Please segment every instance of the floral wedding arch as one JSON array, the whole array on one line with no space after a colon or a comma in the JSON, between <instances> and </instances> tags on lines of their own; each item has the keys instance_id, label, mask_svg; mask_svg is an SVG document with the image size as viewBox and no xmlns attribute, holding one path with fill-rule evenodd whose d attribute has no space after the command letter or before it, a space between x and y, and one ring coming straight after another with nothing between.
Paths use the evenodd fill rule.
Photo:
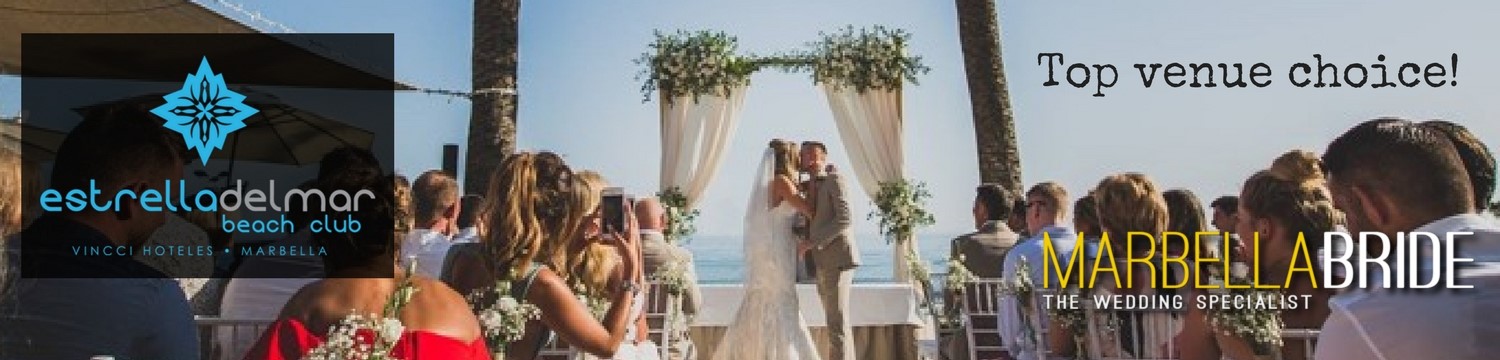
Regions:
<instances>
[{"instance_id":1,"label":"floral wedding arch","mask_svg":"<svg viewBox=\"0 0 1500 360\"><path fill-rule=\"evenodd\" d=\"M928 195L922 185L904 177L902 90L904 82L917 83L917 76L928 71L919 57L905 54L909 33L877 26L870 29L845 28L838 32L821 34L821 39L798 51L769 56L743 55L737 53L737 38L724 33L711 31L658 33L651 49L636 61L644 67L642 91L648 102L655 94L661 106L661 172L659 197L666 206L672 223L666 233L670 239L684 238L694 232L695 205L713 178L733 136L751 74L769 68L786 72L810 71L812 79L825 94L861 189L874 201L878 210L869 216L880 219L881 231L894 247L894 279L927 287L928 270L917 254L914 237L917 228L933 224L934 219L922 206Z\"/></svg>"}]
</instances>

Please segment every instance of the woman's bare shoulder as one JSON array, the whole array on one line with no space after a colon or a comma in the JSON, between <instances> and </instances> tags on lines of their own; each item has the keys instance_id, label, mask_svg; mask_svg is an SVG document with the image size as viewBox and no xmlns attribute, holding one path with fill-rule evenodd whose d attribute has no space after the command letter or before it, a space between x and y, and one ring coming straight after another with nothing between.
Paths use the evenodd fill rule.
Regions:
<instances>
[{"instance_id":1,"label":"woman's bare shoulder","mask_svg":"<svg viewBox=\"0 0 1500 360\"><path fill-rule=\"evenodd\" d=\"M466 298L441 281L425 277L416 277L412 281L417 290L402 317L413 319L412 329L431 332L460 340L471 341L478 338L481 333L478 323ZM419 316L409 316L415 314Z\"/></svg>"}]
</instances>

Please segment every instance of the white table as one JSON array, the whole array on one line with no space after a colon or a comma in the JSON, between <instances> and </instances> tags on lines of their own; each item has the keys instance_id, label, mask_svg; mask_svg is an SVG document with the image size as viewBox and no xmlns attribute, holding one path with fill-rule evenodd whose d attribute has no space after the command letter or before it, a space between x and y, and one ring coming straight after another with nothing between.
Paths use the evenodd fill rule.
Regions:
<instances>
[{"instance_id":1,"label":"white table","mask_svg":"<svg viewBox=\"0 0 1500 360\"><path fill-rule=\"evenodd\" d=\"M850 306L845 312L854 331L853 338L858 359L913 359L917 358L916 329L926 325L918 311L918 300L910 285L902 283L855 283L850 290ZM694 321L691 335L702 359L710 356L737 312L745 291L740 284L704 284L699 286L702 296L702 306ZM815 285L800 283L797 287L800 309L825 358L827 350L826 318Z\"/></svg>"}]
</instances>

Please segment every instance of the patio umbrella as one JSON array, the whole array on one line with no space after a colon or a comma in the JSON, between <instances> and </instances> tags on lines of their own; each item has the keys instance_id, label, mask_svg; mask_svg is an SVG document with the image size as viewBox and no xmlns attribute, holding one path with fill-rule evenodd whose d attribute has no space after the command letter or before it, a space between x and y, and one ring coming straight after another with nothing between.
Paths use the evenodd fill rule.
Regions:
<instances>
[{"instance_id":1,"label":"patio umbrella","mask_svg":"<svg viewBox=\"0 0 1500 360\"><path fill-rule=\"evenodd\" d=\"M188 0L8 0L0 2L0 75L50 76L62 74L72 77L161 81L181 81L181 68L195 65L200 57L212 57L214 64L239 70L238 79L255 80L257 85L296 86L339 88L413 90L412 86L392 80L389 71L376 71L372 67L388 66L338 56L317 44L302 41L310 38L283 34L261 34L255 29ZM154 47L123 35L107 34L185 34L196 39L190 43L215 44L207 47L168 46ZM23 63L22 46L23 34L30 36L70 36L64 41L49 41L46 52L26 56L32 63ZM94 34L87 37L66 34ZM218 34L240 34L225 37Z\"/></svg>"},{"instance_id":2,"label":"patio umbrella","mask_svg":"<svg viewBox=\"0 0 1500 360\"><path fill-rule=\"evenodd\" d=\"M337 121L309 111L280 102L272 96L253 96L243 102L260 111L245 120L245 127L229 134L226 138L223 148L213 152L211 158L231 161L227 173L216 174L210 181L222 176L232 175L234 164L240 161L298 166L310 165L319 162L324 154L336 148L347 146L369 149L374 140L374 132ZM128 105L151 107L162 102L162 93L135 97L77 108L78 113L86 113L92 108Z\"/></svg>"},{"instance_id":3,"label":"patio umbrella","mask_svg":"<svg viewBox=\"0 0 1500 360\"><path fill-rule=\"evenodd\" d=\"M20 151L28 160L39 161L47 161L53 159L66 134L59 131L24 124L16 119L0 119L0 146L13 151Z\"/></svg>"}]
</instances>

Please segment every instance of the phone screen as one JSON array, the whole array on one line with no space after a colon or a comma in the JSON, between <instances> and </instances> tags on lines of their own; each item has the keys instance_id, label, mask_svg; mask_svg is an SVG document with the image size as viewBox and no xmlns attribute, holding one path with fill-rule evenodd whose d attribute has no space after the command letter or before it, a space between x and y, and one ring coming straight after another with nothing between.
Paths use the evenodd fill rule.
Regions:
<instances>
[{"instance_id":1,"label":"phone screen","mask_svg":"<svg viewBox=\"0 0 1500 360\"><path fill-rule=\"evenodd\" d=\"M622 188L606 188L603 192L602 211L602 215L606 233L618 232L626 230L625 224L624 207L625 196Z\"/></svg>"}]
</instances>

